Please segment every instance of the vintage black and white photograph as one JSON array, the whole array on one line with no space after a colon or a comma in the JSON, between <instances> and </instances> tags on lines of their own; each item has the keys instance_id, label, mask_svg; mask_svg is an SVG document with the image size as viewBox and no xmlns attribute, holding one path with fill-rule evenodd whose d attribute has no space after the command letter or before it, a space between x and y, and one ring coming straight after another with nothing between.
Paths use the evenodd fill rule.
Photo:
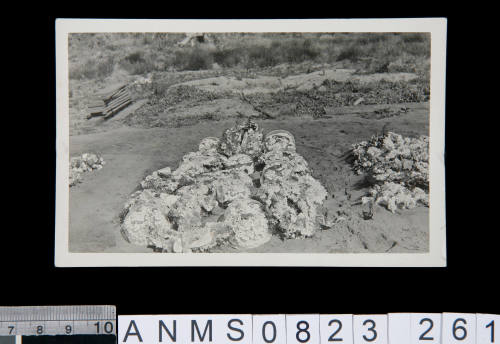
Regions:
<instances>
[{"instance_id":1,"label":"vintage black and white photograph","mask_svg":"<svg viewBox=\"0 0 500 344\"><path fill-rule=\"evenodd\" d=\"M344 28L334 20L321 21L320 31L313 24L271 28L272 21L256 22L246 21L245 31L229 20L223 30L200 20L200 27L162 21L143 26L145 21L101 21L92 27L92 20L59 20L57 48L58 138L56 261L57 266L106 265L374 265L383 266L404 265L441 266L446 264L445 250L443 137L444 133L444 69L446 20L398 20L354 20Z\"/></svg>"}]
</instances>

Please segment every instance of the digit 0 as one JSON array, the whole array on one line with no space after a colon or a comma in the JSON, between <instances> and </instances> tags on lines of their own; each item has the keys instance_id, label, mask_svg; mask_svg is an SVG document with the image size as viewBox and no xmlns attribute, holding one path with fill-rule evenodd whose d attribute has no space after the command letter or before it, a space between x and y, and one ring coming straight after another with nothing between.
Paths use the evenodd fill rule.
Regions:
<instances>
[{"instance_id":1,"label":"digit 0","mask_svg":"<svg viewBox=\"0 0 500 344\"><path fill-rule=\"evenodd\" d=\"M111 322L106 322L104 325L104 332L109 334L113 332L113 323Z\"/></svg>"},{"instance_id":2,"label":"digit 0","mask_svg":"<svg viewBox=\"0 0 500 344\"><path fill-rule=\"evenodd\" d=\"M275 341L276 337L276 325L271 321L267 321L263 324L262 329L262 334L263 340L267 343L272 343ZM271 325L273 330L273 333L271 339L268 339L266 336L266 327L267 325Z\"/></svg>"}]
</instances>

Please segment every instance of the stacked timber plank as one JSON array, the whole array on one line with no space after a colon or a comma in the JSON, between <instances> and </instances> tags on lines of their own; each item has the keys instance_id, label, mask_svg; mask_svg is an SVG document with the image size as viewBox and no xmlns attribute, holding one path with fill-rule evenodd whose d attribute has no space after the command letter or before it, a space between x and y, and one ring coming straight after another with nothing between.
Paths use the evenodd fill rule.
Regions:
<instances>
[{"instance_id":1,"label":"stacked timber plank","mask_svg":"<svg viewBox=\"0 0 500 344\"><path fill-rule=\"evenodd\" d=\"M96 116L104 116L106 119L112 116L130 104L132 100L129 93L127 89L128 84L122 84L109 91L104 91L94 95L89 101L88 106L89 115L86 117L89 118Z\"/></svg>"}]
</instances>

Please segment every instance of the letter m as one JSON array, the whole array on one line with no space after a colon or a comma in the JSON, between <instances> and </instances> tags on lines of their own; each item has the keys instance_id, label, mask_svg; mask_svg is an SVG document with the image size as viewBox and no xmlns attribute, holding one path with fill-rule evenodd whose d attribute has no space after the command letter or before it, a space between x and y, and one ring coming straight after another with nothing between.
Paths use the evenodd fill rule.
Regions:
<instances>
[{"instance_id":1,"label":"letter m","mask_svg":"<svg viewBox=\"0 0 500 344\"><path fill-rule=\"evenodd\" d=\"M212 342L212 320L208 320L206 324L202 335L201 333L196 320L192 320L191 323L191 342L195 342L195 329L200 342L203 342L208 330L209 342Z\"/></svg>"}]
</instances>

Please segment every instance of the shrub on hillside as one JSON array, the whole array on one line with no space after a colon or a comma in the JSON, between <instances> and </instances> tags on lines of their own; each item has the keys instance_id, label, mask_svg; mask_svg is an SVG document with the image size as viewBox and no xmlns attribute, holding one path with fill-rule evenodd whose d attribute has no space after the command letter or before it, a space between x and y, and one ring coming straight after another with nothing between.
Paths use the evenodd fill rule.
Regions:
<instances>
[{"instance_id":1,"label":"shrub on hillside","mask_svg":"<svg viewBox=\"0 0 500 344\"><path fill-rule=\"evenodd\" d=\"M125 57L125 60L133 64L136 63L143 62L144 60L143 53L139 51L132 53Z\"/></svg>"},{"instance_id":2,"label":"shrub on hillside","mask_svg":"<svg viewBox=\"0 0 500 344\"><path fill-rule=\"evenodd\" d=\"M262 45L253 45L248 48L248 63L247 67L254 67L252 66L265 67L273 66L278 64L278 56L273 53L274 50L272 45L270 49L269 47Z\"/></svg>"},{"instance_id":3,"label":"shrub on hillside","mask_svg":"<svg viewBox=\"0 0 500 344\"><path fill-rule=\"evenodd\" d=\"M429 39L429 34L427 33L406 33L401 35L403 42L408 43L423 42L427 42Z\"/></svg>"},{"instance_id":4,"label":"shrub on hillside","mask_svg":"<svg viewBox=\"0 0 500 344\"><path fill-rule=\"evenodd\" d=\"M215 62L221 66L226 67L233 67L238 65L242 62L244 58L244 54L243 49L235 48L228 48L224 49L217 49L213 54L214 63Z\"/></svg>"},{"instance_id":5,"label":"shrub on hillside","mask_svg":"<svg viewBox=\"0 0 500 344\"><path fill-rule=\"evenodd\" d=\"M362 45L370 44L375 43L379 43L387 41L389 38L388 34L368 33L364 34L362 34L357 40L357 44Z\"/></svg>"},{"instance_id":6,"label":"shrub on hillside","mask_svg":"<svg viewBox=\"0 0 500 344\"><path fill-rule=\"evenodd\" d=\"M358 61L360 57L362 57L364 54L363 50L357 45L350 45L342 50L337 57L337 61L346 60L354 61Z\"/></svg>"},{"instance_id":7,"label":"shrub on hillside","mask_svg":"<svg viewBox=\"0 0 500 344\"><path fill-rule=\"evenodd\" d=\"M289 43L285 45L285 49L284 50L286 62L298 63L302 62L306 60L314 60L320 55L320 51L315 47L310 39L306 39L304 40L294 40Z\"/></svg>"},{"instance_id":8,"label":"shrub on hillside","mask_svg":"<svg viewBox=\"0 0 500 344\"><path fill-rule=\"evenodd\" d=\"M89 59L82 65L74 67L70 67L69 74L69 79L86 79L103 78L109 76L113 72L114 66L114 60L112 57L108 57L102 60Z\"/></svg>"},{"instance_id":9,"label":"shrub on hillside","mask_svg":"<svg viewBox=\"0 0 500 344\"><path fill-rule=\"evenodd\" d=\"M150 55L145 57L142 52L134 52L128 55L120 62L120 66L131 74L136 75L140 75L148 73L157 69L155 65L154 58Z\"/></svg>"},{"instance_id":10,"label":"shrub on hillside","mask_svg":"<svg viewBox=\"0 0 500 344\"><path fill-rule=\"evenodd\" d=\"M214 62L213 54L206 50L198 48L186 50L179 50L175 52L173 63L175 67L181 70L198 70L211 69L212 65Z\"/></svg>"}]
</instances>

